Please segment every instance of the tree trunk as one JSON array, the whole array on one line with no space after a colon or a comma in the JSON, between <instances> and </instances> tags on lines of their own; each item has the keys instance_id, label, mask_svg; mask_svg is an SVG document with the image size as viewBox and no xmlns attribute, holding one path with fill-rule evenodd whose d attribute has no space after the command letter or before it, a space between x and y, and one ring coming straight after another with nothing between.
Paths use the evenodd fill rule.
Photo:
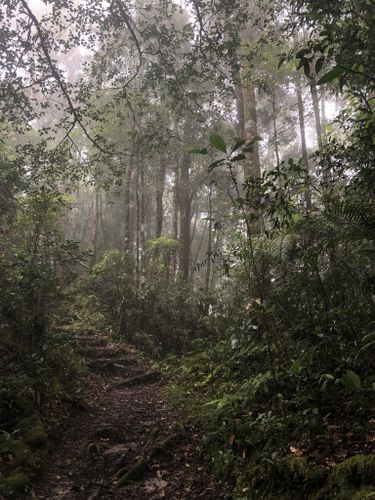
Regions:
<instances>
[{"instance_id":1,"label":"tree trunk","mask_svg":"<svg viewBox=\"0 0 375 500\"><path fill-rule=\"evenodd\" d=\"M145 224L145 186L144 163L141 157L140 166L140 226L139 230L140 232L139 236L140 244L140 257L141 261L140 270L140 275L144 277L145 271L145 251L146 247Z\"/></svg>"},{"instance_id":2,"label":"tree trunk","mask_svg":"<svg viewBox=\"0 0 375 500\"><path fill-rule=\"evenodd\" d=\"M136 290L138 290L140 282L140 267L141 251L140 247L141 217L140 189L140 174L139 161L137 163L135 182L136 209L136 232L135 230L136 238L136 253L135 272Z\"/></svg>"},{"instance_id":3,"label":"tree trunk","mask_svg":"<svg viewBox=\"0 0 375 500\"><path fill-rule=\"evenodd\" d=\"M241 86L241 91L238 86L236 94L237 98L238 122L238 126L239 132L242 132L241 138L249 142L255 139L258 135L256 100L256 96L254 83L248 75L243 75L244 71L248 72L248 68L246 64L242 70L241 81L237 83ZM255 140L250 152L246 152L246 157L243 163L243 169L245 181L259 178L261 174L258 142ZM262 226L261 215L254 207L257 203L256 199L249 199L250 204L247 210L247 226L250 233L255 234L260 232ZM247 26L242 32L241 38L244 43L254 39L251 27Z\"/></svg>"},{"instance_id":4,"label":"tree trunk","mask_svg":"<svg viewBox=\"0 0 375 500\"><path fill-rule=\"evenodd\" d=\"M311 80L310 85L314 115L315 121L316 136L317 140L318 148L321 149L323 145L322 136L322 132L320 112L318 92L317 91L316 85L314 80Z\"/></svg>"},{"instance_id":5,"label":"tree trunk","mask_svg":"<svg viewBox=\"0 0 375 500\"><path fill-rule=\"evenodd\" d=\"M132 287L133 275L132 263L131 232L131 206L130 189L134 165L133 160L132 159L126 171L124 187L124 226L123 249L123 253L122 270L123 274L122 279L121 304L120 313L120 327L119 332L121 337L130 340L132 339L132 334L129 330L128 325L128 312L127 310Z\"/></svg>"},{"instance_id":6,"label":"tree trunk","mask_svg":"<svg viewBox=\"0 0 375 500\"><path fill-rule=\"evenodd\" d=\"M212 248L212 226L213 228L212 219L212 193L213 183L211 183L209 188L208 207L208 235L207 258L206 272L205 281L205 289L208 293L210 281L211 267L211 262L212 254L211 256Z\"/></svg>"},{"instance_id":7,"label":"tree trunk","mask_svg":"<svg viewBox=\"0 0 375 500\"><path fill-rule=\"evenodd\" d=\"M272 118L273 124L274 144L274 148L276 161L277 169L279 169L280 165L280 158L279 149L278 138L277 121L276 100L275 92L275 88L273 85L272 92Z\"/></svg>"},{"instance_id":8,"label":"tree trunk","mask_svg":"<svg viewBox=\"0 0 375 500\"><path fill-rule=\"evenodd\" d=\"M98 233L99 221L100 217L99 212L99 189L96 187L94 187L93 200L92 221L91 244L92 253L90 267L93 267L97 261L97 251Z\"/></svg>"},{"instance_id":9,"label":"tree trunk","mask_svg":"<svg viewBox=\"0 0 375 500\"><path fill-rule=\"evenodd\" d=\"M295 82L297 96L298 106L299 121L301 142L301 146L302 158L307 175L310 175L309 169L310 170L307 150L306 139L305 116L303 97L302 91L300 74L298 72L296 75L296 84ZM306 208L308 212L311 210L311 193L309 188L305 194Z\"/></svg>"},{"instance_id":10,"label":"tree trunk","mask_svg":"<svg viewBox=\"0 0 375 500\"><path fill-rule=\"evenodd\" d=\"M180 171L178 163L176 162L175 170L174 175L173 198L173 209L172 232L172 236L174 240L178 241L179 237L178 231L179 223L179 191L180 175ZM178 253L177 249L173 252L172 265L174 271L174 275L176 275L177 269L177 263Z\"/></svg>"},{"instance_id":11,"label":"tree trunk","mask_svg":"<svg viewBox=\"0 0 375 500\"><path fill-rule=\"evenodd\" d=\"M163 200L165 184L166 168L166 159L163 154L160 159L159 167L158 169L156 181L156 218L155 237L158 238L162 235L163 221L163 215L164 217L163 208Z\"/></svg>"},{"instance_id":12,"label":"tree trunk","mask_svg":"<svg viewBox=\"0 0 375 500\"><path fill-rule=\"evenodd\" d=\"M179 195L180 217L180 242L181 246L180 249L180 268L183 281L188 282L189 278L190 264L190 249L191 239L190 235L191 215L190 179L190 172L189 172L191 161L191 156L184 153L180 165L180 184Z\"/></svg>"}]
</instances>

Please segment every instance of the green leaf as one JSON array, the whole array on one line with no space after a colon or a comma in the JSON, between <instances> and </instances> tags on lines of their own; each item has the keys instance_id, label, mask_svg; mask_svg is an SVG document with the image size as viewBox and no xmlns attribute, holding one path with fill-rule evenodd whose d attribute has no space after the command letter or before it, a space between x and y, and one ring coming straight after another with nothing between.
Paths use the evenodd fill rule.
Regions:
<instances>
[{"instance_id":1,"label":"green leaf","mask_svg":"<svg viewBox=\"0 0 375 500\"><path fill-rule=\"evenodd\" d=\"M317 83L317 85L320 85L328 83L340 77L345 71L344 69L338 66L336 66L331 70L320 78Z\"/></svg>"},{"instance_id":2,"label":"green leaf","mask_svg":"<svg viewBox=\"0 0 375 500\"><path fill-rule=\"evenodd\" d=\"M225 161L225 158L223 158L218 160L217 160L210 164L208 168L209 173L210 172L220 164Z\"/></svg>"},{"instance_id":3,"label":"green leaf","mask_svg":"<svg viewBox=\"0 0 375 500\"><path fill-rule=\"evenodd\" d=\"M237 138L236 136L234 145L231 146L230 151L231 153L235 152L238 148L245 144L246 141L245 140L238 137Z\"/></svg>"},{"instance_id":4,"label":"green leaf","mask_svg":"<svg viewBox=\"0 0 375 500\"><path fill-rule=\"evenodd\" d=\"M232 158L231 157L231 162L235 162L243 160L246 158L246 155L242 153L237 155Z\"/></svg>"},{"instance_id":5,"label":"green leaf","mask_svg":"<svg viewBox=\"0 0 375 500\"><path fill-rule=\"evenodd\" d=\"M361 381L359 377L356 373L351 370L347 370L345 374L341 377L341 381L343 384L347 393L352 393L355 389L359 389L361 386Z\"/></svg>"},{"instance_id":6,"label":"green leaf","mask_svg":"<svg viewBox=\"0 0 375 500\"><path fill-rule=\"evenodd\" d=\"M358 352L360 353L365 351L371 348L371 347L375 347L375 340L373 340L369 342L362 346L360 350Z\"/></svg>"},{"instance_id":7,"label":"green leaf","mask_svg":"<svg viewBox=\"0 0 375 500\"><path fill-rule=\"evenodd\" d=\"M315 70L318 75L323 66L325 61L325 57L320 57L317 61L315 66Z\"/></svg>"},{"instance_id":8,"label":"green leaf","mask_svg":"<svg viewBox=\"0 0 375 500\"><path fill-rule=\"evenodd\" d=\"M361 384L361 382L360 378L356 373L351 370L347 370L346 374L348 375L351 380L353 384L356 388L360 388Z\"/></svg>"},{"instance_id":9,"label":"green leaf","mask_svg":"<svg viewBox=\"0 0 375 500\"><path fill-rule=\"evenodd\" d=\"M193 148L188 150L188 153L193 154L198 154L207 155L208 153L207 148L203 148L201 149L197 148Z\"/></svg>"},{"instance_id":10,"label":"green leaf","mask_svg":"<svg viewBox=\"0 0 375 500\"><path fill-rule=\"evenodd\" d=\"M375 332L371 332L367 334L362 338L362 343L365 344L366 344L370 341L375 341Z\"/></svg>"},{"instance_id":11,"label":"green leaf","mask_svg":"<svg viewBox=\"0 0 375 500\"><path fill-rule=\"evenodd\" d=\"M302 59L301 62L302 60L303 69L306 77L309 78L310 76L310 62L306 59Z\"/></svg>"},{"instance_id":12,"label":"green leaf","mask_svg":"<svg viewBox=\"0 0 375 500\"><path fill-rule=\"evenodd\" d=\"M215 148L225 153L226 153L227 150L225 142L222 137L219 136L215 134L210 134L209 138L210 140L210 144Z\"/></svg>"},{"instance_id":13,"label":"green leaf","mask_svg":"<svg viewBox=\"0 0 375 500\"><path fill-rule=\"evenodd\" d=\"M253 148L254 143L261 140L261 137L257 135L250 141L246 144L242 150L242 152L251 152Z\"/></svg>"}]
</instances>

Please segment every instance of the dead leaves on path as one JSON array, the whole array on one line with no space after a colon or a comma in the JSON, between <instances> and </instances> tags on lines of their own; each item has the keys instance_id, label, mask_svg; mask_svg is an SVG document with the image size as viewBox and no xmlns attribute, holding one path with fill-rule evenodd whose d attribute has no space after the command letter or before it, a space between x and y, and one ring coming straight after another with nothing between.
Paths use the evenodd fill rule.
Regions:
<instances>
[{"instance_id":1,"label":"dead leaves on path","mask_svg":"<svg viewBox=\"0 0 375 500\"><path fill-rule=\"evenodd\" d=\"M145 481L144 490L154 498L165 498L166 494L166 489L168 482L162 478L162 475L160 471L157 471L157 476Z\"/></svg>"}]
</instances>

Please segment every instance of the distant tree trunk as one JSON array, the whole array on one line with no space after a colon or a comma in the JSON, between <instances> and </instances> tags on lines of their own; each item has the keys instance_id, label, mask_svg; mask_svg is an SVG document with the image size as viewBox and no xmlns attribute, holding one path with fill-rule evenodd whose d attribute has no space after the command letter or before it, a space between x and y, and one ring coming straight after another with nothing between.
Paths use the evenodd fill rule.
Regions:
<instances>
[{"instance_id":1,"label":"distant tree trunk","mask_svg":"<svg viewBox=\"0 0 375 500\"><path fill-rule=\"evenodd\" d=\"M195 212L193 212L193 225L191 233L191 246L193 242L195 237L197 222L199 213L198 210L195 210Z\"/></svg>"},{"instance_id":2,"label":"distant tree trunk","mask_svg":"<svg viewBox=\"0 0 375 500\"><path fill-rule=\"evenodd\" d=\"M100 232L102 236L102 240L106 241L107 246L111 244L111 238L108 233L106 224L105 223L103 215L104 210L103 205L103 193L101 189L99 192L99 212L100 228Z\"/></svg>"},{"instance_id":3,"label":"distant tree trunk","mask_svg":"<svg viewBox=\"0 0 375 500\"><path fill-rule=\"evenodd\" d=\"M208 224L208 221L206 220L204 225L201 238L195 254L193 262L192 269L195 270L198 260L198 258L202 248L206 233Z\"/></svg>"},{"instance_id":4,"label":"distant tree trunk","mask_svg":"<svg viewBox=\"0 0 375 500\"><path fill-rule=\"evenodd\" d=\"M100 218L99 209L99 189L96 187L94 187L93 200L92 221L91 244L91 249L92 251L90 267L93 267L97 261L97 254L98 232L99 222Z\"/></svg>"},{"instance_id":5,"label":"distant tree trunk","mask_svg":"<svg viewBox=\"0 0 375 500\"><path fill-rule=\"evenodd\" d=\"M245 133L244 110L244 100L242 86L239 82L240 82L240 74L237 72L234 77L235 81L237 81L234 86L234 91L236 100L237 116L237 133L240 138L245 139Z\"/></svg>"},{"instance_id":6,"label":"distant tree trunk","mask_svg":"<svg viewBox=\"0 0 375 500\"><path fill-rule=\"evenodd\" d=\"M160 159L159 167L157 172L156 185L156 218L155 237L158 238L162 235L163 221L163 215L164 217L163 208L163 200L165 184L166 168L166 159L163 154Z\"/></svg>"},{"instance_id":7,"label":"distant tree trunk","mask_svg":"<svg viewBox=\"0 0 375 500\"><path fill-rule=\"evenodd\" d=\"M326 101L326 95L324 85L321 87L320 94L320 100L321 122L322 144L323 145L327 144L326 122L326 105L325 107ZM330 169L326 167L326 168L323 169L322 176L323 182L325 185L328 183L330 176Z\"/></svg>"},{"instance_id":8,"label":"distant tree trunk","mask_svg":"<svg viewBox=\"0 0 375 500\"><path fill-rule=\"evenodd\" d=\"M138 290L140 282L140 277L141 253L140 244L141 222L141 211L140 188L140 165L138 161L137 164L135 182L136 208L136 259L135 272L136 290Z\"/></svg>"},{"instance_id":9,"label":"distant tree trunk","mask_svg":"<svg viewBox=\"0 0 375 500\"><path fill-rule=\"evenodd\" d=\"M174 240L178 241L179 237L178 229L179 225L179 194L180 172L179 165L176 161L175 168L174 176L173 197L173 209L172 232L172 236ZM176 275L177 269L177 261L178 253L177 249L173 252L172 263L172 267L174 271L174 275Z\"/></svg>"},{"instance_id":10,"label":"distant tree trunk","mask_svg":"<svg viewBox=\"0 0 375 500\"><path fill-rule=\"evenodd\" d=\"M258 135L258 125L256 105L256 95L253 81L248 76L241 74L241 81L237 83L236 90L238 121L238 129L241 134L241 138L247 141L253 141ZM258 142L255 141L250 152L246 153L246 158L243 162L243 169L245 181L251 179L255 179L259 178L261 174ZM256 209L250 205L247 211L248 220L247 223L249 231L253 234L260 232L262 225L261 216ZM241 37L244 42L254 39L251 27L247 26L242 32ZM245 63L242 73L248 69ZM257 200L250 200L250 202L255 202Z\"/></svg>"},{"instance_id":11,"label":"distant tree trunk","mask_svg":"<svg viewBox=\"0 0 375 500\"><path fill-rule=\"evenodd\" d=\"M275 91L275 87L273 85L272 92L272 115L273 127L274 143L274 147L276 162L277 168L279 168L280 164L280 159L279 148L278 139L277 120L276 99Z\"/></svg>"},{"instance_id":12,"label":"distant tree trunk","mask_svg":"<svg viewBox=\"0 0 375 500\"><path fill-rule=\"evenodd\" d=\"M143 159L141 159L140 166L140 229L139 227L140 232L139 236L140 244L141 265L140 272L141 276L144 276L145 270L145 253L146 247L145 224L145 185L144 164Z\"/></svg>"},{"instance_id":13,"label":"distant tree trunk","mask_svg":"<svg viewBox=\"0 0 375 500\"><path fill-rule=\"evenodd\" d=\"M212 246L212 226L213 228L212 219L212 197L213 183L210 183L208 201L208 234L207 257L206 273L205 280L205 289L208 293L210 283L211 267L211 262L212 254L211 256Z\"/></svg>"},{"instance_id":14,"label":"distant tree trunk","mask_svg":"<svg viewBox=\"0 0 375 500\"><path fill-rule=\"evenodd\" d=\"M307 175L310 175L310 171L308 155L307 150L306 139L305 116L304 104L302 91L300 74L298 72L296 75L296 81L295 83L297 96L299 120L301 143L302 159L304 164ZM306 208L308 212L311 210L311 193L309 188L305 194Z\"/></svg>"},{"instance_id":15,"label":"distant tree trunk","mask_svg":"<svg viewBox=\"0 0 375 500\"><path fill-rule=\"evenodd\" d=\"M326 143L327 138L326 127L326 94L324 86L324 84L321 88L320 92L321 110L321 117L322 137L323 143Z\"/></svg>"},{"instance_id":16,"label":"distant tree trunk","mask_svg":"<svg viewBox=\"0 0 375 500\"><path fill-rule=\"evenodd\" d=\"M191 163L191 159L190 155L184 154L180 164L180 188L179 192L180 210L180 245L181 243L180 252L180 268L183 281L188 282L189 278L190 264L190 249L191 239L190 235L191 223L191 208L190 185L190 173L189 171Z\"/></svg>"},{"instance_id":17,"label":"distant tree trunk","mask_svg":"<svg viewBox=\"0 0 375 500\"><path fill-rule=\"evenodd\" d=\"M127 309L133 283L132 255L131 240L131 203L130 190L133 171L134 169L134 163L132 159L126 171L124 187L124 226L123 249L123 253L122 270L123 274L122 279L121 305L120 314L120 336L131 341L132 337L132 332L129 331L128 324L128 313Z\"/></svg>"},{"instance_id":18,"label":"distant tree trunk","mask_svg":"<svg viewBox=\"0 0 375 500\"><path fill-rule=\"evenodd\" d=\"M313 107L315 122L316 137L317 139L318 148L321 149L323 145L322 136L322 132L320 112L319 99L315 81L312 78L310 82L310 87Z\"/></svg>"}]
</instances>

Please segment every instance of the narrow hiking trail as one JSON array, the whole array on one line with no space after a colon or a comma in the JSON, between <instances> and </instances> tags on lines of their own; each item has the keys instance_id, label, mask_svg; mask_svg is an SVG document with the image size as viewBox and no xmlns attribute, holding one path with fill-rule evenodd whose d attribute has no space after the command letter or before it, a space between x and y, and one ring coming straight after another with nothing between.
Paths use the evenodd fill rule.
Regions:
<instances>
[{"instance_id":1,"label":"narrow hiking trail","mask_svg":"<svg viewBox=\"0 0 375 500\"><path fill-rule=\"evenodd\" d=\"M167 406L164 386L146 362L137 358L136 351L103 337L86 335L78 338L78 347L82 360L90 367L90 401L89 408L70 418L65 431L49 458L41 477L27 498L51 500L61 499L82 500L107 499L212 499L216 500L226 498L220 486L206 470L198 454L199 436L193 428L183 433L178 432L178 415Z\"/></svg>"}]
</instances>

